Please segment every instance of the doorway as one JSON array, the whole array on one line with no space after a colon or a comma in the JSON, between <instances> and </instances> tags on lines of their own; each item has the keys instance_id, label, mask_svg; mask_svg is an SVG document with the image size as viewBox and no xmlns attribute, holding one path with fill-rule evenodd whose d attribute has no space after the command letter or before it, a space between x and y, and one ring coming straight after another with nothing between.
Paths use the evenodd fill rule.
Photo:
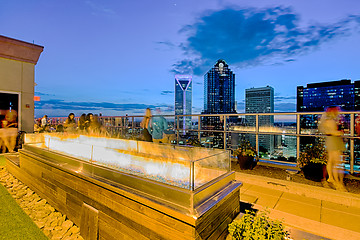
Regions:
<instances>
[{"instance_id":1,"label":"doorway","mask_svg":"<svg viewBox=\"0 0 360 240\"><path fill-rule=\"evenodd\" d=\"M15 93L1 93L0 91L0 122L4 120L5 116L5 114L9 111L16 111L16 113L19 113L18 108L19 98L19 94ZM16 121L18 122L18 118Z\"/></svg>"}]
</instances>

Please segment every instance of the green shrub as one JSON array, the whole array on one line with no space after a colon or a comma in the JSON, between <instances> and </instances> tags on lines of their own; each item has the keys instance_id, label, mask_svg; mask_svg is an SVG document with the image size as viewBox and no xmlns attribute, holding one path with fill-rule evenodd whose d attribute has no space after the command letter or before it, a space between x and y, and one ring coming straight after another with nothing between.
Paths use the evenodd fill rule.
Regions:
<instances>
[{"instance_id":1,"label":"green shrub","mask_svg":"<svg viewBox=\"0 0 360 240\"><path fill-rule=\"evenodd\" d=\"M256 156L257 153L255 148L251 146L250 142L246 140L242 140L239 144L238 148L233 152L233 155L236 156Z\"/></svg>"},{"instance_id":2,"label":"green shrub","mask_svg":"<svg viewBox=\"0 0 360 240\"><path fill-rule=\"evenodd\" d=\"M275 240L283 240L288 236L288 232L285 230L283 225L281 221L274 220L270 220L268 216L268 211L261 212L256 215L252 212L246 210L246 214L243 215L241 219L233 221L228 227L229 232L233 240L256 240L256 239L260 240L264 239Z\"/></svg>"},{"instance_id":3,"label":"green shrub","mask_svg":"<svg viewBox=\"0 0 360 240\"><path fill-rule=\"evenodd\" d=\"M327 156L324 144L320 143L315 143L317 144L307 144L302 152L301 152L299 157L297 161L299 167L301 168L310 163L318 163L326 165L327 163Z\"/></svg>"}]
</instances>

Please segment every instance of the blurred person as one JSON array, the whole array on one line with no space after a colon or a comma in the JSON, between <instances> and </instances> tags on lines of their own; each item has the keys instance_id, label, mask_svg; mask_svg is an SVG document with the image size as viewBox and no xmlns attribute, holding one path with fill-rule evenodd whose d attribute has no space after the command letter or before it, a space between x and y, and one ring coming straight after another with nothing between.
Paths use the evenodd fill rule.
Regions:
<instances>
[{"instance_id":1,"label":"blurred person","mask_svg":"<svg viewBox=\"0 0 360 240\"><path fill-rule=\"evenodd\" d=\"M68 132L74 132L76 130L76 126L75 117L74 113L70 113L67 118L63 125L63 131ZM58 131L58 126L57 129Z\"/></svg>"},{"instance_id":2,"label":"blurred person","mask_svg":"<svg viewBox=\"0 0 360 240\"><path fill-rule=\"evenodd\" d=\"M91 124L94 120L94 117L92 113L88 113L86 116L85 125L84 123L85 127L85 129L88 133L90 129L89 129Z\"/></svg>"},{"instance_id":3,"label":"blurred person","mask_svg":"<svg viewBox=\"0 0 360 240\"><path fill-rule=\"evenodd\" d=\"M176 134L174 130L168 129L164 131L164 143L174 143L176 139Z\"/></svg>"},{"instance_id":4,"label":"blurred person","mask_svg":"<svg viewBox=\"0 0 360 240\"><path fill-rule=\"evenodd\" d=\"M360 115L358 115L355 120L355 133L358 135L356 136L360 136Z\"/></svg>"},{"instance_id":5,"label":"blurred person","mask_svg":"<svg viewBox=\"0 0 360 240\"><path fill-rule=\"evenodd\" d=\"M40 125L41 119L37 120L39 119L35 119L34 122L34 132L37 133L39 132L41 128Z\"/></svg>"},{"instance_id":6,"label":"blurred person","mask_svg":"<svg viewBox=\"0 0 360 240\"><path fill-rule=\"evenodd\" d=\"M151 112L150 108L147 108L145 112L145 115L143 119L140 124L141 129L142 128L141 132L141 136L142 140L146 141L151 142L153 141L152 137L149 131L150 123L152 115Z\"/></svg>"},{"instance_id":7,"label":"blurred person","mask_svg":"<svg viewBox=\"0 0 360 240\"><path fill-rule=\"evenodd\" d=\"M44 130L45 128L48 124L48 116L46 115L45 114L41 120L41 126Z\"/></svg>"},{"instance_id":8,"label":"blurred person","mask_svg":"<svg viewBox=\"0 0 360 240\"><path fill-rule=\"evenodd\" d=\"M327 154L328 159L326 168L328 174L328 178L327 182L333 184L336 189L343 191L347 191L344 185L343 181L344 173L340 166L342 161L342 155L345 150L345 145L341 137L342 132L338 130L340 126L339 126L338 122L340 109L337 107L328 107L325 112L322 116L320 120L319 127L320 132L326 135L325 139L325 143Z\"/></svg>"},{"instance_id":9,"label":"blurred person","mask_svg":"<svg viewBox=\"0 0 360 240\"><path fill-rule=\"evenodd\" d=\"M168 125L166 120L162 115L161 117L161 112L160 108L157 108L156 111L157 116L152 116L150 123L150 127L149 129L152 136L153 142L162 143L166 142L168 140L165 138L165 134L164 133L166 129L167 131Z\"/></svg>"},{"instance_id":10,"label":"blurred person","mask_svg":"<svg viewBox=\"0 0 360 240\"><path fill-rule=\"evenodd\" d=\"M81 132L85 130L86 114L84 113L79 117L78 126L78 130Z\"/></svg>"},{"instance_id":11,"label":"blurred person","mask_svg":"<svg viewBox=\"0 0 360 240\"><path fill-rule=\"evenodd\" d=\"M15 147L16 143L17 131L17 124L18 126L17 119L17 112L14 110L7 110L5 116L5 117L1 122L2 131L1 132L1 137L3 144L3 145L2 149L6 151L6 147L9 153L14 152Z\"/></svg>"},{"instance_id":12,"label":"blurred person","mask_svg":"<svg viewBox=\"0 0 360 240\"><path fill-rule=\"evenodd\" d=\"M91 115L93 116L88 119L90 119L90 123L88 128L88 132L93 135L101 135L102 129L103 131L101 123L100 124L98 116L96 113L95 115Z\"/></svg>"}]
</instances>

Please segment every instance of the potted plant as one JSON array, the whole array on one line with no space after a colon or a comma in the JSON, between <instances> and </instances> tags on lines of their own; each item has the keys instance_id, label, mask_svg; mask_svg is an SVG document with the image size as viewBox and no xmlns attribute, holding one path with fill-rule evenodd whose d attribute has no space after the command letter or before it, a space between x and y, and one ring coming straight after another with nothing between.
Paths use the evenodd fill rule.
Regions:
<instances>
[{"instance_id":1,"label":"potted plant","mask_svg":"<svg viewBox=\"0 0 360 240\"><path fill-rule=\"evenodd\" d=\"M237 157L240 168L241 169L252 169L256 166L257 162L255 156L256 158L257 153L254 147L251 146L249 141L244 140L242 141L241 141L238 147L233 153L234 156Z\"/></svg>"},{"instance_id":2,"label":"potted plant","mask_svg":"<svg viewBox=\"0 0 360 240\"><path fill-rule=\"evenodd\" d=\"M326 171L327 157L325 148L323 144L319 143L314 143L316 144L310 144L306 145L303 151L301 152L299 157L297 161L298 166L301 168L304 174L305 178L315 181L322 181L325 177L326 179Z\"/></svg>"},{"instance_id":3,"label":"potted plant","mask_svg":"<svg viewBox=\"0 0 360 240\"><path fill-rule=\"evenodd\" d=\"M274 220L270 220L268 216L268 211L261 212L256 215L248 210L246 212L239 220L234 220L228 227L229 234L232 240L239 240L266 239L273 240L282 240L287 239L289 234L284 228L284 226L281 221Z\"/></svg>"}]
</instances>

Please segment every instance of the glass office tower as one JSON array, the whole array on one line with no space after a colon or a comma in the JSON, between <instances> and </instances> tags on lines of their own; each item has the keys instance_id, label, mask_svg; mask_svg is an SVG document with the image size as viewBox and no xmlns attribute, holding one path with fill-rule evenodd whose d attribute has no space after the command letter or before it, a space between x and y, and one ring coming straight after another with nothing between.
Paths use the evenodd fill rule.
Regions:
<instances>
[{"instance_id":1,"label":"glass office tower","mask_svg":"<svg viewBox=\"0 0 360 240\"><path fill-rule=\"evenodd\" d=\"M175 78L175 115L190 115L192 114L192 77L188 75L176 75ZM191 126L191 117L189 116L185 116L187 117L179 117L179 128L182 129L189 129Z\"/></svg>"},{"instance_id":2,"label":"glass office tower","mask_svg":"<svg viewBox=\"0 0 360 240\"><path fill-rule=\"evenodd\" d=\"M221 114L236 113L235 100L235 75L230 69L228 65L224 60L220 59L216 63L204 76L204 107L203 114ZM224 118L217 116L207 116L202 118L202 127L205 129L220 130L224 130ZM224 148L224 135L221 133L214 133L211 140L207 139L206 141L211 141L213 147L220 148ZM227 119L227 123L238 120L234 117Z\"/></svg>"},{"instance_id":3,"label":"glass office tower","mask_svg":"<svg viewBox=\"0 0 360 240\"><path fill-rule=\"evenodd\" d=\"M236 113L235 108L235 75L229 68L228 64L223 60L218 60L214 67L209 70L204 76L204 109L203 113L211 114L220 113Z\"/></svg>"},{"instance_id":4,"label":"glass office tower","mask_svg":"<svg viewBox=\"0 0 360 240\"><path fill-rule=\"evenodd\" d=\"M269 86L264 87L245 89L245 113L274 113L274 89ZM274 137L271 135L259 135L259 147L263 147L264 151L269 152L267 153L272 153L274 149ZM259 128L274 127L274 116L259 116ZM256 120L255 116L246 116L246 124L249 126L256 126ZM251 145L255 146L255 137L251 135L250 141ZM263 130L266 132L266 129Z\"/></svg>"}]
</instances>

